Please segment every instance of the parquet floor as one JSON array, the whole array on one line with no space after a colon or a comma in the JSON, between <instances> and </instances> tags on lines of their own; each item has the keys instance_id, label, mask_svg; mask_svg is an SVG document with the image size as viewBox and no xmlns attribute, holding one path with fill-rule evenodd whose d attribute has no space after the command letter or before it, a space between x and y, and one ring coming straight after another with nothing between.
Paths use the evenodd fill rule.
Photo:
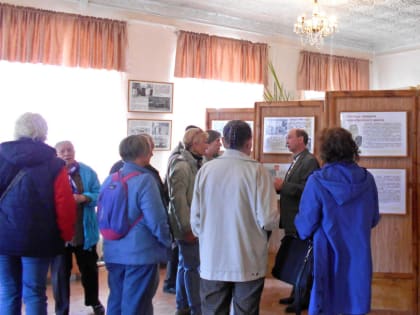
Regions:
<instances>
[{"instance_id":1,"label":"parquet floor","mask_svg":"<svg viewBox=\"0 0 420 315\"><path fill-rule=\"evenodd\" d=\"M286 297L290 293L291 287L289 285L272 278L269 276L266 280L261 302L260 311L260 315L280 315L287 314L284 312L285 306L278 304L279 297ZM165 274L165 269L161 269L160 274L160 284L156 295L154 298L154 311L155 315L173 315L175 312L175 296L170 294L163 293L162 288L162 284ZM84 306L83 299L83 290L79 279L71 282L71 304L70 315L93 315L92 308ZM99 268L99 273L100 299L106 307L106 303L108 294L107 279L107 273L106 268L103 266ZM51 291L51 287L49 284L47 289L48 301L48 315L54 315L54 302ZM408 315L408 313L403 312L372 311L369 315ZM307 315L307 312L303 312L302 315Z\"/></svg>"},{"instance_id":2,"label":"parquet floor","mask_svg":"<svg viewBox=\"0 0 420 315\"><path fill-rule=\"evenodd\" d=\"M266 280L262 298L261 309L261 315L275 315L284 314L284 306L278 304L278 298L288 296L291 288L290 286L272 278ZM162 288L162 284L165 274L165 269L161 269L160 276L160 284L156 295L154 298L154 311L155 315L173 315L175 312L175 295L163 293ZM71 282L71 306L70 311L71 315L93 315L92 308L84 306L83 290L79 279ZM107 273L105 267L100 267L99 271L100 301L106 306L107 297L109 292L107 285ZM54 302L51 291L51 287L49 284L47 289L48 301L48 314L54 315ZM307 314L305 311L303 314Z\"/></svg>"}]
</instances>

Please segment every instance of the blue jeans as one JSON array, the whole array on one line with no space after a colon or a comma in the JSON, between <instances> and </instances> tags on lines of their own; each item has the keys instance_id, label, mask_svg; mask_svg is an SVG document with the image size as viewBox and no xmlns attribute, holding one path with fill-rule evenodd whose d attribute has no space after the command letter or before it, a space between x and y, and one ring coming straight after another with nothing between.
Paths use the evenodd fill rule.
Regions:
<instances>
[{"instance_id":1,"label":"blue jeans","mask_svg":"<svg viewBox=\"0 0 420 315\"><path fill-rule=\"evenodd\" d=\"M51 258L28 257L0 255L0 309L2 315L14 315L21 314L22 303L21 301L22 297L26 308L26 315L47 315L47 308L46 285L47 274Z\"/></svg>"},{"instance_id":2,"label":"blue jeans","mask_svg":"<svg viewBox=\"0 0 420 315\"><path fill-rule=\"evenodd\" d=\"M158 264L142 265L127 265L110 263L106 263L106 267L108 271L108 284L110 292L107 305L107 315L153 315L153 309L152 300L157 290L159 279Z\"/></svg>"},{"instance_id":3,"label":"blue jeans","mask_svg":"<svg viewBox=\"0 0 420 315\"><path fill-rule=\"evenodd\" d=\"M190 308L191 315L201 315L200 286L199 268L200 264L199 253L199 242L190 243L180 240L177 241L179 250L179 258L176 288L176 304L177 310L182 310Z\"/></svg>"}]
</instances>

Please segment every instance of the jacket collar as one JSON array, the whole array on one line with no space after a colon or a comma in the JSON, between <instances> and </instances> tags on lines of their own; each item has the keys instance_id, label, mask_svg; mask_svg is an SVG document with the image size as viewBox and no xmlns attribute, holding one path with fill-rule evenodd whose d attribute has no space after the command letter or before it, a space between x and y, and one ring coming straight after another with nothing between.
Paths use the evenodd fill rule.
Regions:
<instances>
[{"instance_id":1,"label":"jacket collar","mask_svg":"<svg viewBox=\"0 0 420 315\"><path fill-rule=\"evenodd\" d=\"M244 153L237 150L231 149L226 149L224 152L218 159L239 159L248 161L253 162L258 162L249 156Z\"/></svg>"}]
</instances>

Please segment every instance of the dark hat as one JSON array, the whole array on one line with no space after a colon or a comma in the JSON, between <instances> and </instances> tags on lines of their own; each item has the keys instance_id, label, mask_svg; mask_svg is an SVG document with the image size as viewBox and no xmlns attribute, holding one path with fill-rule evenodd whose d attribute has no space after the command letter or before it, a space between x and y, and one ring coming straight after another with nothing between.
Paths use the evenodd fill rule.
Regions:
<instances>
[{"instance_id":1,"label":"dark hat","mask_svg":"<svg viewBox=\"0 0 420 315\"><path fill-rule=\"evenodd\" d=\"M207 143L209 144L218 139L219 138L221 138L221 133L215 130L208 130L206 131L208 135Z\"/></svg>"},{"instance_id":2,"label":"dark hat","mask_svg":"<svg viewBox=\"0 0 420 315\"><path fill-rule=\"evenodd\" d=\"M200 128L194 125L189 125L185 128L185 132L186 131L193 128Z\"/></svg>"}]
</instances>

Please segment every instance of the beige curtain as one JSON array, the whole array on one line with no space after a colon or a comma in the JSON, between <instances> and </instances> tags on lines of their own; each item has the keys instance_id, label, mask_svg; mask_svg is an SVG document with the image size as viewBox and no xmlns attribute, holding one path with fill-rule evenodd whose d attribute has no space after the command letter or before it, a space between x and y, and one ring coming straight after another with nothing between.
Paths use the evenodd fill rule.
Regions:
<instances>
[{"instance_id":1,"label":"beige curtain","mask_svg":"<svg viewBox=\"0 0 420 315\"><path fill-rule=\"evenodd\" d=\"M202 34L180 31L178 37L176 54L175 73L176 77L185 77L220 80L226 81L237 82L258 83L265 84L267 80L267 45L259 43L252 43L248 41L238 40Z\"/></svg>"},{"instance_id":2,"label":"beige curtain","mask_svg":"<svg viewBox=\"0 0 420 315\"><path fill-rule=\"evenodd\" d=\"M298 68L297 81L297 90L304 90L327 91L338 90L369 90L369 60L360 59L338 56L315 53L301 50Z\"/></svg>"},{"instance_id":3,"label":"beige curtain","mask_svg":"<svg viewBox=\"0 0 420 315\"><path fill-rule=\"evenodd\" d=\"M0 3L0 59L10 61L51 64L56 65L124 71L126 65L125 59L127 43L126 22L109 20L83 16L15 6Z\"/></svg>"}]
</instances>

